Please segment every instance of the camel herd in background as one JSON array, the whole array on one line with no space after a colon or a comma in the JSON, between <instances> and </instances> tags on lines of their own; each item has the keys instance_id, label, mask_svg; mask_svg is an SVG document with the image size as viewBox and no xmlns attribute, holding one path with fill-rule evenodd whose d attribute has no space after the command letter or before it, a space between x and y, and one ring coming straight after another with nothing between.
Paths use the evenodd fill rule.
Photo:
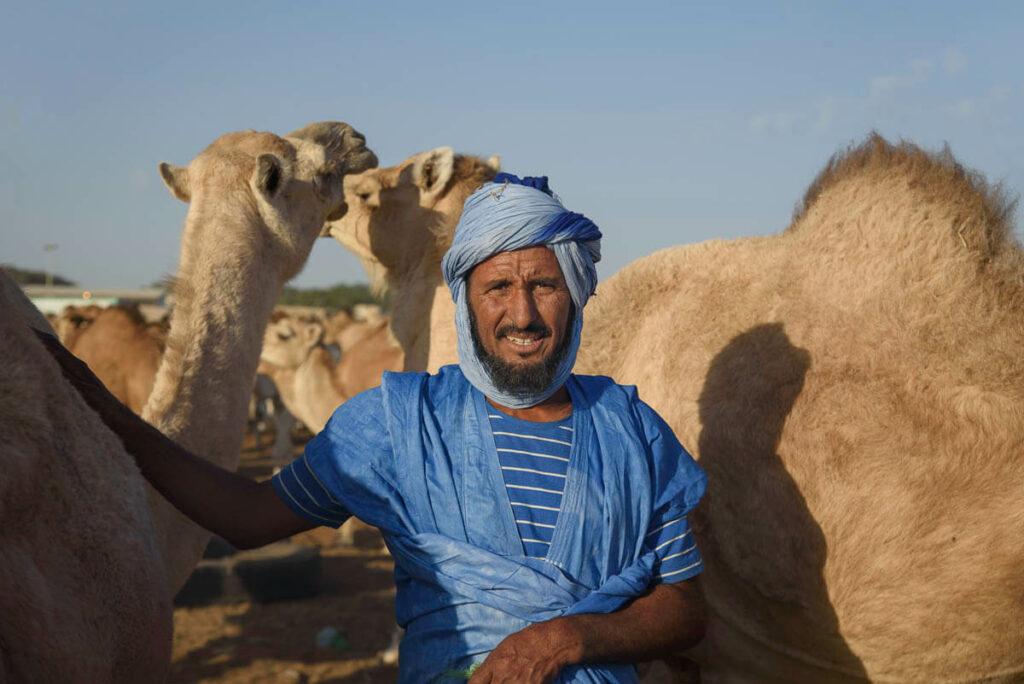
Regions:
<instances>
[{"instance_id":1,"label":"camel herd in background","mask_svg":"<svg viewBox=\"0 0 1024 684\"><path fill-rule=\"evenodd\" d=\"M692 521L707 565L702 581L709 606L709 635L687 658L699 665L702 681L1018 681L1024 674L1024 332L1024 253L1012 235L1012 203L949 156L873 138L832 158L807 193L790 226L776 235L675 247L638 260L602 283L588 310L577 372L601 373L630 384L663 416L709 474L709 491ZM272 379L289 411L316 432L337 404L378 382L383 369L432 370L456 360L453 306L438 269L467 196L496 173L500 162L437 148L383 169L348 125L323 122L282 137L252 132L223 135L184 168L161 163L160 173L174 196L189 203L169 330L153 329L125 311L90 312L91 321L57 321L55 326L76 354L98 353L87 341L109 327L134 350L111 372L109 385L142 416L188 448L228 468L235 468L257 371ZM8 357L0 390L0 455L6 474L0 489L0 680L158 680L169 664L170 598L194 566L208 537L149 490L116 439L82 403L28 329L47 324L8 279L0 279L0 345ZM283 284L302 267L318 235L330 235L360 258L374 287L391 292L391 316L344 335L352 326L273 312Z\"/></svg>"},{"instance_id":2,"label":"camel herd in background","mask_svg":"<svg viewBox=\"0 0 1024 684\"><path fill-rule=\"evenodd\" d=\"M383 371L403 369L403 352L390 333L389 318L378 306L358 306L358 319L345 309L328 315L324 310L294 312L288 307L276 307L267 324L247 423L260 449L263 434L272 423L276 441L271 455L276 467L286 464L294 456L290 436L297 419L314 434L322 430L333 411L348 398L379 384ZM68 305L59 315L46 316L62 344L84 361L111 392L136 413L141 413L151 392L166 343L170 313L155 322L148 322L136 305L117 305L108 307Z\"/></svg>"}]
</instances>

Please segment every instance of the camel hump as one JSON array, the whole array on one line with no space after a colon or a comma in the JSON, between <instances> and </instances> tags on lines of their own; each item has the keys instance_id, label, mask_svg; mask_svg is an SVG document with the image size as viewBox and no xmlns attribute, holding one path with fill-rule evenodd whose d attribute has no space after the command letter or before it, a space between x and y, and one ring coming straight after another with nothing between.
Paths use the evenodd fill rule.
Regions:
<instances>
[{"instance_id":1,"label":"camel hump","mask_svg":"<svg viewBox=\"0 0 1024 684\"><path fill-rule=\"evenodd\" d=\"M949 249L966 250L982 260L990 259L1007 249L1018 251L1019 247L1013 235L1015 201L1011 200L1000 184L990 185L981 174L967 169L956 160L946 145L939 152L929 152L910 142L891 143L875 132L864 141L834 155L812 183L796 209L787 233L813 231L826 238L855 228L866 241L879 237L878 246L940 241Z\"/></svg>"}]
</instances>

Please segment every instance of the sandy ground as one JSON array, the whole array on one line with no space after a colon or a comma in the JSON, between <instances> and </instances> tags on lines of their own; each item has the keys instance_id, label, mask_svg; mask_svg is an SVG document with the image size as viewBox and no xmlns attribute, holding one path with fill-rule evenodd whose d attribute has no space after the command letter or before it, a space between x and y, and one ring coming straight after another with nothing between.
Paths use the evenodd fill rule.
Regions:
<instances>
[{"instance_id":1,"label":"sandy ground","mask_svg":"<svg viewBox=\"0 0 1024 684\"><path fill-rule=\"evenodd\" d=\"M261 604L248 601L241 592L228 592L228 597L213 605L175 608L174 615L175 631L170 682L288 682L394 682L398 669L383 664L378 654L388 646L394 623L393 613L394 595L391 560L375 531L360 532L356 547L335 546L336 532L324 529L294 538L297 543L319 545L322 556L322 594L310 599ZM256 450L248 437L240 471L262 480L271 473L266 449ZM340 647L317 647L316 634L327 626L336 628L344 637ZM296 454L301 453L301 444L296 445Z\"/></svg>"}]
</instances>

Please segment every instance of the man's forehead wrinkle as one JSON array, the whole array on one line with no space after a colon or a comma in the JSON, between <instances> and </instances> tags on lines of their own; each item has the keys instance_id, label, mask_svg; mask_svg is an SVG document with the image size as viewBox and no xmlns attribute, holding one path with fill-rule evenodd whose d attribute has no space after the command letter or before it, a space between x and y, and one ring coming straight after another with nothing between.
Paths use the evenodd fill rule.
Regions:
<instances>
[{"instance_id":1,"label":"man's forehead wrinkle","mask_svg":"<svg viewBox=\"0 0 1024 684\"><path fill-rule=\"evenodd\" d=\"M501 252L478 264L469 275L479 272L480 276L490 280L504 279L527 280L548 279L555 278L561 281L565 281L560 266L553 252L545 247L535 247L516 251Z\"/></svg>"}]
</instances>

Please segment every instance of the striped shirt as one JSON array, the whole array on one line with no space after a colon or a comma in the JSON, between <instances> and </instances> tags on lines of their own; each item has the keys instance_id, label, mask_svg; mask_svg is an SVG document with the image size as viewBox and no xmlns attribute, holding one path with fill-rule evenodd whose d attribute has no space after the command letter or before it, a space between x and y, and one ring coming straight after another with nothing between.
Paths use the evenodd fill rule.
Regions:
<instances>
[{"instance_id":1,"label":"striped shirt","mask_svg":"<svg viewBox=\"0 0 1024 684\"><path fill-rule=\"evenodd\" d=\"M529 557L544 558L551 543L562 502L572 446L573 432L571 416L556 422L537 422L518 419L490 408L489 423L508 496L525 553ZM656 552L655 582L673 583L690 578L702 572L702 561L685 516L667 520L657 517L651 521L643 546Z\"/></svg>"},{"instance_id":2,"label":"striped shirt","mask_svg":"<svg viewBox=\"0 0 1024 684\"><path fill-rule=\"evenodd\" d=\"M490 409L489 422L508 496L526 556L544 558L550 545L563 498L572 442L572 416L557 422L536 422L517 419Z\"/></svg>"}]
</instances>

